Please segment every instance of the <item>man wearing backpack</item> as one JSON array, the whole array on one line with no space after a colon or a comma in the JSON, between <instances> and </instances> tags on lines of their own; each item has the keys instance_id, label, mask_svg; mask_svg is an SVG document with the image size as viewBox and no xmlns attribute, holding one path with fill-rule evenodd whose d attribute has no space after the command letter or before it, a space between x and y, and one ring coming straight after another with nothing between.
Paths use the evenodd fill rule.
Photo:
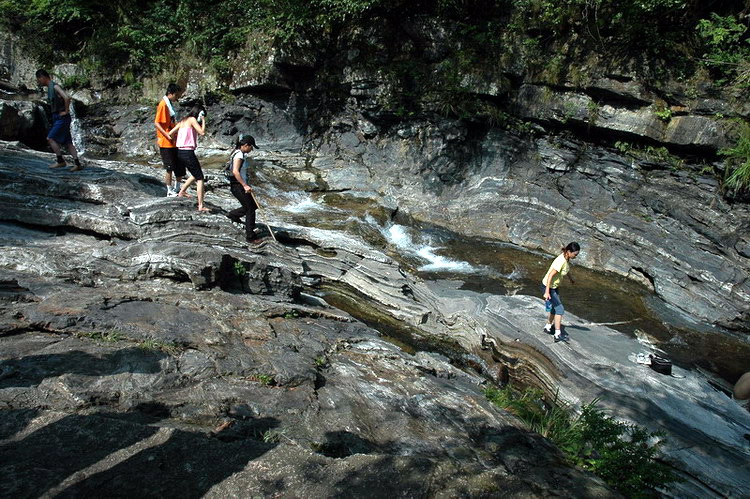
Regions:
<instances>
[{"instance_id":1,"label":"man wearing backpack","mask_svg":"<svg viewBox=\"0 0 750 499\"><path fill-rule=\"evenodd\" d=\"M58 83L54 82L47 71L41 69L35 72L38 84L47 89L47 98L52 114L52 125L46 139L56 156L56 163L51 164L50 168L66 167L66 163L62 155L61 146L66 146L74 161L74 166L69 170L75 172L83 169L79 159L77 151L72 141L71 128L72 119L70 114L71 98Z\"/></svg>"},{"instance_id":2,"label":"man wearing backpack","mask_svg":"<svg viewBox=\"0 0 750 499\"><path fill-rule=\"evenodd\" d=\"M238 139L235 147L235 151L231 154L227 168L227 173L230 183L230 190L237 200L241 203L240 207L228 213L227 217L234 222L241 223L241 217L245 217L246 242L257 242L257 236L254 231L255 226L257 205L253 197L251 188L248 183L249 175L249 170L245 156L253 150L257 148L254 138L249 135L241 135Z\"/></svg>"}]
</instances>

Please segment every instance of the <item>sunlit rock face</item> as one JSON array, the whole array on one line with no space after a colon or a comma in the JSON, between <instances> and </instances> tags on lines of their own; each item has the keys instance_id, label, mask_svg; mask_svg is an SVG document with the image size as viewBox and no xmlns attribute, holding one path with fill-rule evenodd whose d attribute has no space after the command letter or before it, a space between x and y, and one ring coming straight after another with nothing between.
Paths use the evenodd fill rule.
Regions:
<instances>
[{"instance_id":1,"label":"sunlit rock face","mask_svg":"<svg viewBox=\"0 0 750 499\"><path fill-rule=\"evenodd\" d=\"M640 156L611 147L595 145L573 136L473 127L463 122L445 119L411 120L389 125L378 112L368 112L359 93L360 86L351 85L352 99L341 113L330 116L327 129L314 128L319 113L295 93L238 96L233 103L209 106L209 133L198 149L203 154L224 154L239 133L252 133L262 149L295 154L302 150L308 155L304 174L315 180L309 189L339 191L352 189L379 193L382 205L396 204L401 214L447 228L465 236L478 236L554 253L570 240L581 241L585 248L578 262L593 269L614 272L645 284L668 304L698 320L746 333L749 317L746 303L750 296L750 268L748 231L750 214L746 204L727 202L714 175L704 165L668 157ZM112 108L90 120L90 130L99 130L96 119L112 121L113 137L102 142L125 154L145 155L158 162L152 142L151 108ZM285 172L299 177L300 168ZM663 121L653 122L665 130Z\"/></svg>"},{"instance_id":2,"label":"sunlit rock face","mask_svg":"<svg viewBox=\"0 0 750 499\"><path fill-rule=\"evenodd\" d=\"M193 200L165 198L158 170L126 163L89 161L80 173L46 168L51 155L30 154L4 142L0 154L0 176L8 188L0 192L2 247L0 254L0 434L6 443L0 449L5 491L12 495L132 494L242 496L278 494L327 496L371 493L414 496L503 494L560 495L573 491L586 497L618 497L597 478L570 467L548 441L528 432L516 418L492 406L483 395L484 377L455 367L449 357L430 352L407 353L346 313L303 298L322 282L358 289L387 313L417 325L427 323L431 307L404 290L427 290L379 251L343 237L329 241L322 232L271 222L280 244L269 239L248 247L242 230L227 220L222 211L236 206L225 184L215 181L206 198L214 213L197 213ZM260 195L264 207L272 200Z\"/></svg>"},{"instance_id":3,"label":"sunlit rock face","mask_svg":"<svg viewBox=\"0 0 750 499\"><path fill-rule=\"evenodd\" d=\"M665 453L687 480L675 486L678 496L697 496L715 491L728 496L747 489L750 477L741 466L725 471L723 463L747 458L742 436L750 427L750 415L689 370L674 367L678 379L666 378L630 360L639 343L610 329L567 316L571 343L556 343L540 331L541 302L538 298L489 295L460 290L460 282L424 282L405 272L385 253L354 236L293 223L281 214L285 196L266 185L259 186L260 202L279 241L247 246L242 229L228 221L222 212L237 205L222 182L215 180L206 200L214 213L198 214L192 200L165 198L158 170L126 163L93 161L77 174L46 168L49 158L4 145L0 158L0 175L10 187L0 194L3 240L0 312L2 432L14 445L2 448L10 490L28 495L50 490L75 494L96 490L201 490L223 495L270 494L269 475L275 491L302 490L329 495L389 477L385 490L416 495L501 493L509 490L532 494L575 493L588 497L614 496L600 481L565 466L561 456L543 440L524 431L516 419L492 407L484 398L483 386L503 380L535 385L575 406L599 398L615 415L666 433ZM421 350L408 354L344 311L324 305L317 292L349 299L348 311L401 329ZM299 158L265 151L262 175L300 167ZM164 466L192 472L176 471L180 484L163 480ZM45 473L34 480L40 454L45 456ZM425 473L439 473L435 480L421 480Z\"/></svg>"}]
</instances>

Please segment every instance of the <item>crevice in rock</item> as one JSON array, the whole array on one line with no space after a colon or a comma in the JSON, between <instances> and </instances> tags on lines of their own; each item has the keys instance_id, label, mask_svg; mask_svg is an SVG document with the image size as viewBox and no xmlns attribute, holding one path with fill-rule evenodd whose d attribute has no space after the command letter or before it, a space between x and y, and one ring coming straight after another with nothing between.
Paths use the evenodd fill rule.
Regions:
<instances>
[{"instance_id":1,"label":"crevice in rock","mask_svg":"<svg viewBox=\"0 0 750 499\"><path fill-rule=\"evenodd\" d=\"M69 225L63 225L61 226L36 224L14 220L4 220L5 223L17 226L26 229L56 236L63 236L69 234L78 234L93 237L99 240L111 241L117 239L129 241L136 238L122 235L114 236L108 234L103 234L93 230L81 228Z\"/></svg>"},{"instance_id":2,"label":"crevice in rock","mask_svg":"<svg viewBox=\"0 0 750 499\"><path fill-rule=\"evenodd\" d=\"M394 344L411 355L419 351L437 353L446 357L451 365L470 373L478 375L487 379L494 379L487 368L483 365L482 360L464 349L456 340L443 336L429 336L417 327L409 326L402 321L387 314L378 303L354 289L341 283L330 283L322 285L323 297L330 305L351 315L379 333L381 338Z\"/></svg>"},{"instance_id":3,"label":"crevice in rock","mask_svg":"<svg viewBox=\"0 0 750 499\"><path fill-rule=\"evenodd\" d=\"M364 454L387 453L382 446L353 433L346 431L326 432L324 442L318 443L311 443L311 448L317 453L329 457L337 459L345 458L357 454Z\"/></svg>"},{"instance_id":4,"label":"crevice in rock","mask_svg":"<svg viewBox=\"0 0 750 499\"><path fill-rule=\"evenodd\" d=\"M24 302L26 303L36 301L36 297L33 292L29 289L20 285L16 279L0 280L0 301L11 302Z\"/></svg>"},{"instance_id":5,"label":"crevice in rock","mask_svg":"<svg viewBox=\"0 0 750 499\"><path fill-rule=\"evenodd\" d=\"M630 272L635 272L650 283L650 289L652 289L653 291L655 285L653 276L648 273L644 268L640 267L631 267Z\"/></svg>"}]
</instances>

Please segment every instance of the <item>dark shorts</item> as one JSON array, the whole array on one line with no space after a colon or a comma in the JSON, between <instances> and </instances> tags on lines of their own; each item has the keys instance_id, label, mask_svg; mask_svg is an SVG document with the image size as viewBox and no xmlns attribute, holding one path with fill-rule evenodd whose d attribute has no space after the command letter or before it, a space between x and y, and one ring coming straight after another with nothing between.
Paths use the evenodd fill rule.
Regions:
<instances>
[{"instance_id":1,"label":"dark shorts","mask_svg":"<svg viewBox=\"0 0 750 499\"><path fill-rule=\"evenodd\" d=\"M196 180L204 180L204 175L200 164L195 154L194 150L184 150L178 149L177 153L178 163L180 164L180 168L187 169Z\"/></svg>"},{"instance_id":2,"label":"dark shorts","mask_svg":"<svg viewBox=\"0 0 750 499\"><path fill-rule=\"evenodd\" d=\"M555 315L564 315L565 311L562 303L560 298L558 289L550 289L550 300L552 304L552 309L551 313ZM547 287L541 284L540 285L543 296Z\"/></svg>"},{"instance_id":3,"label":"dark shorts","mask_svg":"<svg viewBox=\"0 0 750 499\"><path fill-rule=\"evenodd\" d=\"M177 156L177 148L160 148L160 154L165 170L169 172L173 172L177 177L184 177L186 173L184 167L179 162Z\"/></svg>"},{"instance_id":4,"label":"dark shorts","mask_svg":"<svg viewBox=\"0 0 750 499\"><path fill-rule=\"evenodd\" d=\"M70 115L59 116L56 112L52 116L52 125L46 139L51 139L61 145L72 143L71 130L70 132L71 124L71 119Z\"/></svg>"}]
</instances>

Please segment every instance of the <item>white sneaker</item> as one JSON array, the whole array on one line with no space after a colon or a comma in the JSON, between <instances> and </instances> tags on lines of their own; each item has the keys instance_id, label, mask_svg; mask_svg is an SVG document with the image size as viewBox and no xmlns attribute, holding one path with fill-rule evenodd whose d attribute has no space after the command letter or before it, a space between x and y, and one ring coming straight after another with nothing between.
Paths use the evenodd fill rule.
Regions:
<instances>
[{"instance_id":1,"label":"white sneaker","mask_svg":"<svg viewBox=\"0 0 750 499\"><path fill-rule=\"evenodd\" d=\"M177 196L177 192L175 191L170 187L168 187L166 197L173 197Z\"/></svg>"}]
</instances>

